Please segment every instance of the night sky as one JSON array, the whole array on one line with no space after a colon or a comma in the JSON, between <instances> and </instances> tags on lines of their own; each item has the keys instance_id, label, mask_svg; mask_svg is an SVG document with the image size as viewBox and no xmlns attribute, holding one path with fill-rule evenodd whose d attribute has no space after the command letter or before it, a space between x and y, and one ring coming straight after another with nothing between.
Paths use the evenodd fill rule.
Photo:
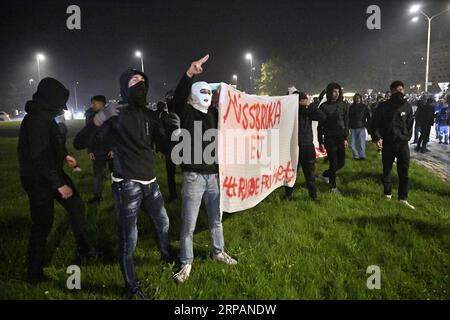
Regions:
<instances>
[{"instance_id":1,"label":"night sky","mask_svg":"<svg viewBox=\"0 0 450 320\"><path fill-rule=\"evenodd\" d=\"M371 0L351 1L345 0L327 1L323 0L309 1L121 1L2 1L0 12L1 29L0 90L0 110L11 110L13 104L21 109L33 90L27 81L31 78L37 79L35 54L42 51L48 59L41 63L42 76L54 76L66 85L72 93L75 81L79 81L78 94L79 105L87 105L92 95L103 94L110 98L118 97L118 79L122 71L130 67L140 68L140 60L133 55L137 48L143 52L146 72L150 79L150 100L156 101L162 97L167 90L173 88L191 61L209 53L210 59L205 66L205 73L201 78L211 82L231 82L233 73L238 75L240 85L248 82L249 64L244 57L246 52L253 53L255 66L259 67L262 62L269 58L274 49L283 48L291 43L314 42L321 43L333 39L341 41L362 55L370 49L373 43L382 43L388 39L397 43L386 47L386 54L394 50L408 50L421 45L426 46L426 25L410 24L411 15L407 12L412 1L391 1ZM382 8L382 31L371 31L366 28L366 8L373 3ZM80 5L82 29L71 31L66 28L66 7L72 4ZM450 38L450 14L437 20L434 26L433 39ZM426 5L425 10L431 13L443 10L447 1L421 1ZM73 104L73 94L68 103Z\"/></svg>"}]
</instances>

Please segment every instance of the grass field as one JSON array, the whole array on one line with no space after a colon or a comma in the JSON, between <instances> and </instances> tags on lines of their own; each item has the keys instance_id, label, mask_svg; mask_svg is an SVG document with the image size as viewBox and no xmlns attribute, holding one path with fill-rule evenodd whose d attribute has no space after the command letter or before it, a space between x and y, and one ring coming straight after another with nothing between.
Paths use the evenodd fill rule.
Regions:
<instances>
[{"instance_id":1,"label":"grass field","mask_svg":"<svg viewBox=\"0 0 450 320\"><path fill-rule=\"evenodd\" d=\"M303 186L303 177L298 178L294 202L283 201L283 190L279 189L253 210L223 216L226 250L240 261L237 266L227 266L214 262L209 255L211 249L206 214L202 208L194 239L195 259L191 276L185 284L177 285L171 278L174 266L160 262L149 218L141 214L138 224L139 239L135 257L137 269L144 290L152 299L450 299L450 186L418 165L412 164L410 172L410 201L418 209L413 211L383 199L380 181L381 161L370 144L367 162L356 162L351 159L351 151L347 152L347 166L338 174L338 185L343 195L328 194L326 185L318 181L320 205L310 202ZM87 213L93 242L102 255L99 261L81 266L82 277L80 290L69 291L66 287L66 267L74 263L75 252L74 242L66 214L57 204L54 225L49 240L52 257L50 265L44 272L53 280L34 286L24 283L26 247L30 224L27 199L19 183L16 151L18 123L0 123L0 299L123 299L123 282L117 260L115 213L112 205L109 182L105 185L104 195L105 201L98 205L87 205ZM86 152L75 152L83 172L72 175L85 200L91 196L91 167ZM179 249L180 201L166 206L171 222L170 234L174 247ZM381 290L369 290L366 285L367 277L366 270L371 264L381 267ZM158 180L165 195L167 193L164 164L157 159ZM70 127L72 135L82 122L73 122ZM323 161L318 160L318 172L325 168Z\"/></svg>"}]
</instances>

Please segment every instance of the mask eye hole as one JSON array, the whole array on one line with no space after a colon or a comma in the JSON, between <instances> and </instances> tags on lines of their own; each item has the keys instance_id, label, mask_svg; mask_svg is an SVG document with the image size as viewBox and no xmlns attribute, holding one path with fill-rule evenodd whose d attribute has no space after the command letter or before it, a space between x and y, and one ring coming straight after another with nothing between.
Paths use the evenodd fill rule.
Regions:
<instances>
[{"instance_id":1,"label":"mask eye hole","mask_svg":"<svg viewBox=\"0 0 450 320\"><path fill-rule=\"evenodd\" d=\"M207 89L202 89L201 88L200 93L205 94L211 95L211 91Z\"/></svg>"}]
</instances>

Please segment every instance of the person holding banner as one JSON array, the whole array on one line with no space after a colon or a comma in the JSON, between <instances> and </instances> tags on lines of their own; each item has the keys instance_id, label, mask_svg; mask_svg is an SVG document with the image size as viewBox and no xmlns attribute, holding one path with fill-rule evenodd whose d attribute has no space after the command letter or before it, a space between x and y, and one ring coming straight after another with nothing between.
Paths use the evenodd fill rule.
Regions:
<instances>
[{"instance_id":1,"label":"person holding banner","mask_svg":"<svg viewBox=\"0 0 450 320\"><path fill-rule=\"evenodd\" d=\"M309 192L309 196L313 201L317 201L317 190L315 182L315 166L316 152L313 140L312 121L324 121L326 118L325 114L318 107L318 105L310 105L309 99L305 93L297 91L295 91L291 94L299 94L298 133L299 157L299 164L301 165L303 173L305 177L306 186ZM292 195L295 188L285 187L285 192L287 200L292 200Z\"/></svg>"},{"instance_id":2,"label":"person holding banner","mask_svg":"<svg viewBox=\"0 0 450 320\"><path fill-rule=\"evenodd\" d=\"M222 222L222 216L220 210L220 194L218 168L217 161L211 164L206 162L203 156L203 152L210 142L206 141L194 141L197 137L201 139L205 131L218 128L218 108L211 107L212 97L212 90L207 82L197 82L192 85L193 77L203 72L202 65L208 60L209 54L201 59L193 62L180 81L175 91L174 100L175 111L181 119L181 129L186 130L191 138L190 150L184 150L191 155L189 160L182 159L181 167L183 172L182 195L182 208L181 217L182 221L180 243L180 261L182 265L180 271L174 275L175 282L182 283L187 280L190 274L194 257L193 252L193 236L202 199L203 197L206 207L209 221L210 233L213 249L213 259L229 265L237 264L236 260L229 256L224 250L224 240ZM195 148L198 144L201 148Z\"/></svg>"},{"instance_id":3,"label":"person holding banner","mask_svg":"<svg viewBox=\"0 0 450 320\"><path fill-rule=\"evenodd\" d=\"M336 185L336 172L345 166L345 149L349 147L347 142L349 131L348 111L346 106L343 101L342 87L336 83L330 83L326 89L326 93L327 101L320 106L320 110L324 112L326 116L325 120L319 122L317 130L318 130L318 139L320 146L320 151L324 152L326 150L329 163L329 169L324 172L322 177L328 184L329 182L331 192L340 193Z\"/></svg>"}]
</instances>

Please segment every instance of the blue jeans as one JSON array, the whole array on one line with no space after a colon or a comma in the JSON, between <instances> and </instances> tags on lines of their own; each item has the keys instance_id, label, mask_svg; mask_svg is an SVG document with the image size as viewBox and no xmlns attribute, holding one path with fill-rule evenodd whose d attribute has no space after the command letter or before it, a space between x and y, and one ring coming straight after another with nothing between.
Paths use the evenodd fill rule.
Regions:
<instances>
[{"instance_id":1,"label":"blue jeans","mask_svg":"<svg viewBox=\"0 0 450 320\"><path fill-rule=\"evenodd\" d=\"M362 158L366 158L366 132L365 128L358 128L356 129L350 129L351 133L351 146L353 154L353 157L356 159ZM360 150L358 150L357 146L358 140L360 145Z\"/></svg>"},{"instance_id":2,"label":"blue jeans","mask_svg":"<svg viewBox=\"0 0 450 320\"><path fill-rule=\"evenodd\" d=\"M193 251L193 234L195 230L196 223L202 199L203 198L207 210L210 232L214 255L224 251L224 243L223 230L219 202L220 198L218 174L202 174L194 172L183 172L182 199L182 206L181 219L182 219L180 244L180 261L184 264L191 264L194 258Z\"/></svg>"},{"instance_id":3,"label":"blue jeans","mask_svg":"<svg viewBox=\"0 0 450 320\"><path fill-rule=\"evenodd\" d=\"M439 127L439 142L449 143L449 126L441 125Z\"/></svg>"},{"instance_id":4,"label":"blue jeans","mask_svg":"<svg viewBox=\"0 0 450 320\"><path fill-rule=\"evenodd\" d=\"M159 186L156 181L148 185L144 185L130 180L125 180L112 183L113 197L117 215L119 246L119 255L121 270L124 277L126 287L129 291L133 291L140 287L134 268L133 255L136 245L138 236L137 223L138 210L142 208L146 214L148 214L152 220L155 228L158 246L162 259L169 260L171 256L170 242L168 233L169 227L169 219L165 209L162 195Z\"/></svg>"}]
</instances>

